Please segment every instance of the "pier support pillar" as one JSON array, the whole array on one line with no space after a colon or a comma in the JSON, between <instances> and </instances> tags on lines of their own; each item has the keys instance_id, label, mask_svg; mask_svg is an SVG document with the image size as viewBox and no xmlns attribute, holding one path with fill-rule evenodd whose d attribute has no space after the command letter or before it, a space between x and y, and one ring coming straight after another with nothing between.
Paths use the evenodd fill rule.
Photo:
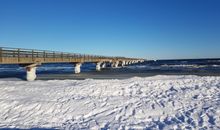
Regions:
<instances>
[{"instance_id":1,"label":"pier support pillar","mask_svg":"<svg viewBox=\"0 0 220 130\"><path fill-rule=\"evenodd\" d=\"M101 66L101 68L105 68L106 67L106 63L104 62Z\"/></svg>"},{"instance_id":2,"label":"pier support pillar","mask_svg":"<svg viewBox=\"0 0 220 130\"><path fill-rule=\"evenodd\" d=\"M35 80L37 76L36 75L36 68L38 67L26 67L26 80L29 81L34 81Z\"/></svg>"},{"instance_id":3,"label":"pier support pillar","mask_svg":"<svg viewBox=\"0 0 220 130\"><path fill-rule=\"evenodd\" d=\"M116 61L114 67L116 67L117 68L119 64L119 61Z\"/></svg>"},{"instance_id":4,"label":"pier support pillar","mask_svg":"<svg viewBox=\"0 0 220 130\"><path fill-rule=\"evenodd\" d=\"M34 81L35 80L37 76L36 73L37 65L41 65L38 63L34 63L36 64L33 64L25 66L26 70L26 80L29 81Z\"/></svg>"},{"instance_id":5,"label":"pier support pillar","mask_svg":"<svg viewBox=\"0 0 220 130\"><path fill-rule=\"evenodd\" d=\"M115 66L115 62L112 62L110 63L112 68Z\"/></svg>"},{"instance_id":6,"label":"pier support pillar","mask_svg":"<svg viewBox=\"0 0 220 130\"><path fill-rule=\"evenodd\" d=\"M125 65L128 65L128 61L125 61Z\"/></svg>"},{"instance_id":7,"label":"pier support pillar","mask_svg":"<svg viewBox=\"0 0 220 130\"><path fill-rule=\"evenodd\" d=\"M76 63L75 66L74 70L75 74L77 74L81 72L81 67L82 63Z\"/></svg>"},{"instance_id":8,"label":"pier support pillar","mask_svg":"<svg viewBox=\"0 0 220 130\"><path fill-rule=\"evenodd\" d=\"M122 66L121 64L122 67L126 65L126 61L122 61Z\"/></svg>"},{"instance_id":9,"label":"pier support pillar","mask_svg":"<svg viewBox=\"0 0 220 130\"><path fill-rule=\"evenodd\" d=\"M117 68L119 64L119 61L116 61L111 63L111 67L114 68L114 67Z\"/></svg>"},{"instance_id":10,"label":"pier support pillar","mask_svg":"<svg viewBox=\"0 0 220 130\"><path fill-rule=\"evenodd\" d=\"M101 66L102 62L98 62L96 65L96 71L101 71Z\"/></svg>"}]
</instances>

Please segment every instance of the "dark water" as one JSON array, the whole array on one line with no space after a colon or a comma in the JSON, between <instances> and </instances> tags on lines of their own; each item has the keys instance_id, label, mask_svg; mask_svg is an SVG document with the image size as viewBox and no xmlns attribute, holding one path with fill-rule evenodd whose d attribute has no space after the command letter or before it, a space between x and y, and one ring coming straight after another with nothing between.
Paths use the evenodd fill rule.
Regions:
<instances>
[{"instance_id":1,"label":"dark water","mask_svg":"<svg viewBox=\"0 0 220 130\"><path fill-rule=\"evenodd\" d=\"M195 59L191 60L164 60L150 61L146 61L143 63L135 64L124 67L118 68L112 68L108 67L99 72L96 72L94 63L84 63L81 68L82 73L78 74L74 74L74 65L69 63L44 64L38 67L37 70L38 79L42 80L55 79L83 79L87 78L102 79L120 79L134 77L134 76L143 77L158 75L189 75L212 76L220 76L220 59ZM0 78L15 78L24 79L26 73L24 68L17 65L0 65Z\"/></svg>"}]
</instances>

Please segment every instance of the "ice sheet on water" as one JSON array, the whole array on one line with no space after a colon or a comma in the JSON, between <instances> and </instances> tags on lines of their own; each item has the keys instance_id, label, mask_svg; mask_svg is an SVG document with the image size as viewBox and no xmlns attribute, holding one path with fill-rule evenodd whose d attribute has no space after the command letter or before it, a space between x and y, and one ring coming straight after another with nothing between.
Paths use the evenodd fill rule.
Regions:
<instances>
[{"instance_id":1,"label":"ice sheet on water","mask_svg":"<svg viewBox=\"0 0 220 130\"><path fill-rule=\"evenodd\" d=\"M218 70L219 72L220 68L220 65L196 65L190 64L184 65L186 64L169 65L165 64L161 65L151 65L145 64L147 65L136 65L128 66L125 68L136 70L164 70L168 71L177 70L184 71L182 70L188 71L197 70L201 70L201 72L205 70L209 72L210 71L214 70Z\"/></svg>"}]
</instances>

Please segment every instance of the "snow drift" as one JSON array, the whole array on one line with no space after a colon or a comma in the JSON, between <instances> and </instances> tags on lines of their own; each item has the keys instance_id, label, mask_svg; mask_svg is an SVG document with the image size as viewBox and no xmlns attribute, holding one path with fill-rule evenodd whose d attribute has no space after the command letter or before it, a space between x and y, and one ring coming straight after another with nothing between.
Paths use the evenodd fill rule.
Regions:
<instances>
[{"instance_id":1,"label":"snow drift","mask_svg":"<svg viewBox=\"0 0 220 130\"><path fill-rule=\"evenodd\" d=\"M0 128L47 128L70 129L148 129L197 129L201 128L206 129L220 129L220 77L177 76L154 76L156 77L140 78L134 78L123 80L90 80L92 79L78 81L76 80L62 80L40 81L29 82L23 81L0 81Z\"/></svg>"}]
</instances>

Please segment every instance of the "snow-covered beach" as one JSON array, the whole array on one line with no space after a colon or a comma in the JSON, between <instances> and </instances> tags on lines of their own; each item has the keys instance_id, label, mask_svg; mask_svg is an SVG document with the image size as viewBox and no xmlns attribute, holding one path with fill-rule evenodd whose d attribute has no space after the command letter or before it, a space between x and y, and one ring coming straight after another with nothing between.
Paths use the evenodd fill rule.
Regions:
<instances>
[{"instance_id":1,"label":"snow-covered beach","mask_svg":"<svg viewBox=\"0 0 220 130\"><path fill-rule=\"evenodd\" d=\"M208 76L210 77L190 76L155 76L153 77L136 77L128 79L118 80L117 79L111 80L96 80L92 79L80 80L54 80L42 81L40 80L32 82L20 81L6 81L0 80L0 128L17 128L21 129L28 128L46 128L69 129L149 129L205 129L220 129L220 77Z\"/></svg>"}]
</instances>

